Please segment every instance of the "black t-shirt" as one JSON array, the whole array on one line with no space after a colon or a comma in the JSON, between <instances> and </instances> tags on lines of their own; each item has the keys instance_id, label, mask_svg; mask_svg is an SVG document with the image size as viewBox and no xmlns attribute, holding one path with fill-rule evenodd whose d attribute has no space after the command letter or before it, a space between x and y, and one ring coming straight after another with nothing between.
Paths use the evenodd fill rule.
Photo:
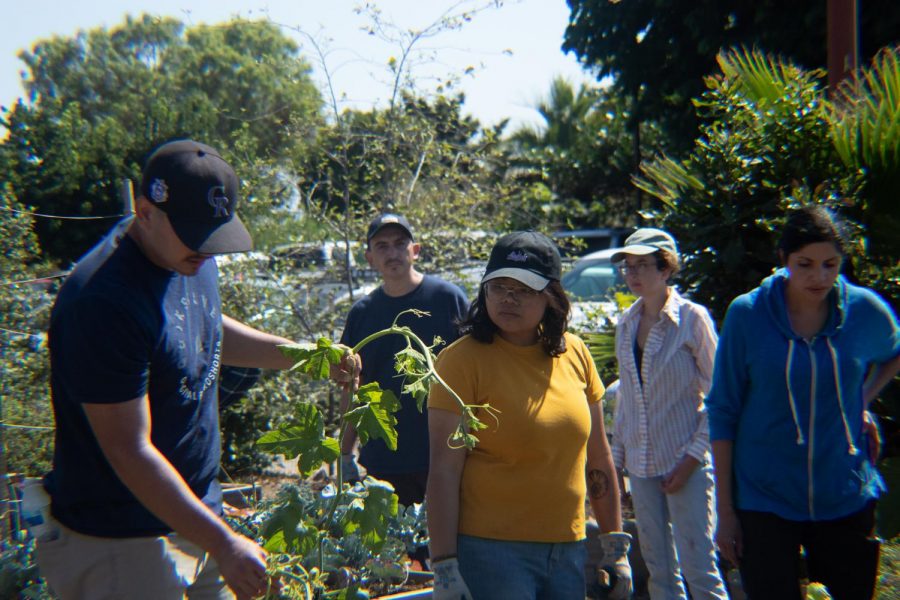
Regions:
<instances>
[{"instance_id":1,"label":"black t-shirt","mask_svg":"<svg viewBox=\"0 0 900 600\"><path fill-rule=\"evenodd\" d=\"M147 259L121 226L79 261L61 289L52 311L49 338L52 396L56 425L54 468L46 480L52 497L52 514L61 522L79 533L107 537L128 537L166 534L172 529L151 514L120 481L103 455L83 411L82 403L118 403L149 395L153 444L175 467L198 497L216 513L221 513L221 492L217 479L220 456L220 441L217 405L217 382L221 352L221 318L215 261L207 260L196 276L187 277L158 267Z\"/></svg>"},{"instance_id":2,"label":"black t-shirt","mask_svg":"<svg viewBox=\"0 0 900 600\"><path fill-rule=\"evenodd\" d=\"M416 289L401 297L389 297L380 287L355 303L349 312L341 343L352 347L369 335L389 327L400 312L413 308L429 312L430 316L420 317L410 314L401 317L398 324L410 327L429 347L437 335L446 343L434 349L435 353L458 338L456 323L465 315L468 305L465 293L458 287L439 278L427 275ZM428 471L429 456L427 414L419 411L414 398L406 394L400 395L404 380L395 371L395 355L406 347L406 338L399 335L382 336L361 349L362 365L361 379L363 383L377 381L382 389L391 389L401 401L401 409L397 413L398 449L394 453L379 439L372 440L360 449L360 462L368 469L381 474L397 474Z\"/></svg>"}]
</instances>

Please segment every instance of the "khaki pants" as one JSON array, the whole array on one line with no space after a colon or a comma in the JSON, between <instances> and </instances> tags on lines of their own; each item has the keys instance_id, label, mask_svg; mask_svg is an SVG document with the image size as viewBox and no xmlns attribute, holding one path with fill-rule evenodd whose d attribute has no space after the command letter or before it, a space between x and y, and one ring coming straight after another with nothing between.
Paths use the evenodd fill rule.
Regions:
<instances>
[{"instance_id":1,"label":"khaki pants","mask_svg":"<svg viewBox=\"0 0 900 600\"><path fill-rule=\"evenodd\" d=\"M235 596L225 584L217 565L202 549L175 533L160 537L106 538L83 535L56 523L59 527L59 537L50 541L38 541L36 548L36 559L40 573L60 600L179 600L234 600Z\"/></svg>"}]
</instances>

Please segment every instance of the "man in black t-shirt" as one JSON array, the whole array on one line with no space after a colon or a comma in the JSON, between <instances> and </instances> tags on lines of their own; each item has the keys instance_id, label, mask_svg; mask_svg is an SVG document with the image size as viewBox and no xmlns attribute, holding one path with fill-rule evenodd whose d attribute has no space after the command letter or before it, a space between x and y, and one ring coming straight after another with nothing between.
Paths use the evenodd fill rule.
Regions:
<instances>
[{"instance_id":1,"label":"man in black t-shirt","mask_svg":"<svg viewBox=\"0 0 900 600\"><path fill-rule=\"evenodd\" d=\"M252 238L235 213L240 184L233 170L213 148L187 139L163 144L148 159L133 217L122 222L75 266L59 293L52 312L49 339L52 397L56 426L54 464L45 481L56 531L37 542L37 560L43 576L60 598L141 598L154 599L253 597L266 589L266 554L255 542L232 531L222 519L222 496L217 477L220 455L217 379L221 365L287 369L292 363L276 348L289 340L255 330L221 314L214 254L248 251Z\"/></svg>"},{"instance_id":2,"label":"man in black t-shirt","mask_svg":"<svg viewBox=\"0 0 900 600\"><path fill-rule=\"evenodd\" d=\"M391 326L398 314L411 308L429 312L431 316L402 315L398 325L407 326L427 344L431 345L435 337L440 337L446 346L458 338L456 324L466 312L468 303L465 293L458 287L439 278L418 272L413 265L421 248L415 241L410 224L402 215L382 214L368 226L366 260L383 277L382 285L355 303L349 313L340 343L352 347L371 334ZM397 413L398 449L392 452L381 439L371 440L359 450L359 461L370 475L389 482L394 486L400 503L407 506L423 502L429 462L427 412L419 410L413 397L402 393L403 379L395 371L395 355L406 347L405 339L397 335L382 337L366 345L360 352L362 360L361 383L377 382L382 389L391 390L401 402L401 409ZM359 471L353 452L357 436L351 427L342 440L342 463L345 480L359 478ZM346 410L350 396L345 392L342 397L342 410Z\"/></svg>"}]
</instances>

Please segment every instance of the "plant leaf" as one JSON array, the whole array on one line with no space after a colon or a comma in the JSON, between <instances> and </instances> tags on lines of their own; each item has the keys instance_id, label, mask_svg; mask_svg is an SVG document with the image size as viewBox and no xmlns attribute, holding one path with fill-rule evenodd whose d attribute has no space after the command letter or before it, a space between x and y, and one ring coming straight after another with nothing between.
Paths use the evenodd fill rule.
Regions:
<instances>
[{"instance_id":1,"label":"plant leaf","mask_svg":"<svg viewBox=\"0 0 900 600\"><path fill-rule=\"evenodd\" d=\"M373 382L360 387L357 393L357 401L360 405L344 414L344 419L355 427L359 436L361 445L367 443L369 439L382 439L391 450L396 450L397 442L396 419L393 414L399 410L401 406L396 396L391 390L381 390L377 383Z\"/></svg>"},{"instance_id":2,"label":"plant leaf","mask_svg":"<svg viewBox=\"0 0 900 600\"><path fill-rule=\"evenodd\" d=\"M320 411L312 404L299 404L296 410L296 417L293 424L264 434L257 442L257 446L268 452L275 454L282 454L289 458L299 457L297 470L306 477L320 467L323 462L329 463L340 458L340 450L338 441L324 435L324 424Z\"/></svg>"},{"instance_id":3,"label":"plant leaf","mask_svg":"<svg viewBox=\"0 0 900 600\"><path fill-rule=\"evenodd\" d=\"M315 345L301 343L280 345L279 348L284 355L296 362L291 370L298 370L309 375L314 379L327 379L329 375L331 365L339 363L347 348L327 338L323 337L318 339Z\"/></svg>"},{"instance_id":4,"label":"plant leaf","mask_svg":"<svg viewBox=\"0 0 900 600\"><path fill-rule=\"evenodd\" d=\"M386 538L389 520L398 515L398 498L390 484L367 476L364 484L367 492L365 499L353 499L345 516L347 532L357 531L366 546L376 552L380 549Z\"/></svg>"}]
</instances>

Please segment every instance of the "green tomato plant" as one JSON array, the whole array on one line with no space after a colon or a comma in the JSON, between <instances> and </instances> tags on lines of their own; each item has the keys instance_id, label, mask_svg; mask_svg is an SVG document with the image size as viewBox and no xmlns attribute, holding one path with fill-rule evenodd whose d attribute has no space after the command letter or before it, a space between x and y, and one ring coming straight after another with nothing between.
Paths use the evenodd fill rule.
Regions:
<instances>
[{"instance_id":1,"label":"green tomato plant","mask_svg":"<svg viewBox=\"0 0 900 600\"><path fill-rule=\"evenodd\" d=\"M380 438L392 451L397 449L396 413L401 405L395 394L373 382L357 387L351 384L351 402L341 419L336 437L327 435L322 414L314 404L297 402L290 424L265 433L256 443L263 450L297 460L299 474L307 478L325 463L337 464L335 482L314 493L291 486L284 488L271 506L239 525L261 540L270 555L269 566L272 578L281 582L280 598L353 598L371 583L404 580L406 572L404 562L406 551L426 542L424 509L414 505L401 512L391 484L369 477L356 485L344 484L340 458L341 441L350 425L356 429L361 444ZM472 449L478 440L473 433L487 427L475 413L482 411L496 422L498 411L487 405L466 404L436 373L434 348L443 343L438 337L430 347L408 327L397 325L399 317L408 312L420 317L430 316L426 311L410 310L398 314L391 326L367 337L351 348L321 337L315 344L289 344L280 349L295 362L292 370L315 380L329 379L332 369L373 341L387 335L404 335L408 346L395 356L395 370L404 377L403 391L414 398L421 412L431 385L442 385L461 407L460 423L447 442L454 447Z\"/></svg>"}]
</instances>

